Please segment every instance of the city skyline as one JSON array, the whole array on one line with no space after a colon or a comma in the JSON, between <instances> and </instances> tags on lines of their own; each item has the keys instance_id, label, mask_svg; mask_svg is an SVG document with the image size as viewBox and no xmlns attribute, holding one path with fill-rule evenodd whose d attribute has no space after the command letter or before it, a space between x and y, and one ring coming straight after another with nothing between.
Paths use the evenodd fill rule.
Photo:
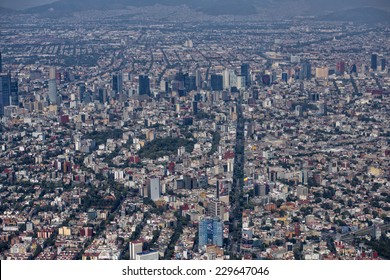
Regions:
<instances>
[{"instance_id":1,"label":"city skyline","mask_svg":"<svg viewBox=\"0 0 390 280\"><path fill-rule=\"evenodd\" d=\"M110 1L115 9L93 10L85 3L63 15L34 9L24 13L5 13L0 19L2 38L0 43L0 260L9 260L349 260L371 260L390 259L390 73L389 22L381 20L367 8L344 11L343 21L317 16L313 18L311 8L288 11L290 15L272 20L273 14L263 18L262 12L279 13L270 0L266 9L246 14L255 0L235 15L226 15L234 1L222 8L220 3L205 12L202 7L176 5L176 1L170 1L172 6L156 5L121 8L126 1ZM284 9L296 2L283 0ZM355 15L366 13L365 21ZM290 16L303 11L305 16Z\"/></svg>"}]
</instances>

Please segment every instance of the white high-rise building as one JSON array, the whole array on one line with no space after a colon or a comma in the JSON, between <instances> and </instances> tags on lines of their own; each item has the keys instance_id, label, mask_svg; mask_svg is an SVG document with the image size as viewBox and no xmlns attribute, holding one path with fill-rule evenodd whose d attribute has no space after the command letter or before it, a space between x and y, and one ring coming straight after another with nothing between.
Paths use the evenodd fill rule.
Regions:
<instances>
[{"instance_id":1,"label":"white high-rise building","mask_svg":"<svg viewBox=\"0 0 390 280\"><path fill-rule=\"evenodd\" d=\"M142 241L133 241L129 243L129 250L130 260L135 260L137 259L137 255L138 253L142 253L143 243Z\"/></svg>"},{"instance_id":2,"label":"white high-rise building","mask_svg":"<svg viewBox=\"0 0 390 280\"><path fill-rule=\"evenodd\" d=\"M154 201L157 201L160 197L161 189L160 185L160 181L159 178L151 178L149 181L148 190L148 194L150 199Z\"/></svg>"},{"instance_id":3,"label":"white high-rise building","mask_svg":"<svg viewBox=\"0 0 390 280\"><path fill-rule=\"evenodd\" d=\"M226 89L230 89L230 71L229 69L225 69L223 73L223 88Z\"/></svg>"},{"instance_id":4,"label":"white high-rise building","mask_svg":"<svg viewBox=\"0 0 390 280\"><path fill-rule=\"evenodd\" d=\"M56 71L55 67L50 67L49 74L49 80L48 84L49 90L49 99L51 104L57 104L57 92L56 75Z\"/></svg>"},{"instance_id":5,"label":"white high-rise building","mask_svg":"<svg viewBox=\"0 0 390 280\"><path fill-rule=\"evenodd\" d=\"M237 76L233 70L230 70L230 87L237 87Z\"/></svg>"},{"instance_id":6,"label":"white high-rise building","mask_svg":"<svg viewBox=\"0 0 390 280\"><path fill-rule=\"evenodd\" d=\"M245 88L246 85L245 76L237 76L237 88L240 89Z\"/></svg>"}]
</instances>

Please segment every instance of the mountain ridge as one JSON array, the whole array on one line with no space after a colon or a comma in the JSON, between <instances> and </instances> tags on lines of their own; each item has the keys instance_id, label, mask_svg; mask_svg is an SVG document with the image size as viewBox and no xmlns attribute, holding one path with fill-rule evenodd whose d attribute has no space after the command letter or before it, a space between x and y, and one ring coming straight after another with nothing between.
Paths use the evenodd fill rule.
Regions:
<instances>
[{"instance_id":1,"label":"mountain ridge","mask_svg":"<svg viewBox=\"0 0 390 280\"><path fill-rule=\"evenodd\" d=\"M190 0L82 0L60 0L55 2L31 8L24 10L25 13L34 13L46 15L67 16L71 15L76 12L82 12L92 10L103 10L125 9L130 6L135 7L145 7L157 5L174 6L184 5L196 11L201 12L207 15L217 16L222 15L240 15L238 16L253 15L262 12L278 15L278 13L291 15L291 17L306 14L310 14L318 16L330 15L330 14L345 10L351 10L361 8L367 5L378 10L382 10L386 12L390 12L390 4L385 0L347 0L343 1L335 0L329 0L325 2L320 0L242 0L238 1L234 0L200 0L196 1ZM381 18L387 14L384 12Z\"/></svg>"}]
</instances>

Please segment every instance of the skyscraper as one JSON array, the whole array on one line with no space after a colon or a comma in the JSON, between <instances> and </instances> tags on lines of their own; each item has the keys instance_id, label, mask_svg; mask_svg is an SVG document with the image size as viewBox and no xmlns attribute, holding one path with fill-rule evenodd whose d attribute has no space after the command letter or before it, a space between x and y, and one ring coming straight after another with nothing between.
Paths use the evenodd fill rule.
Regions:
<instances>
[{"instance_id":1,"label":"skyscraper","mask_svg":"<svg viewBox=\"0 0 390 280\"><path fill-rule=\"evenodd\" d=\"M222 220L221 222L219 218L210 218L209 217L202 219L199 223L199 247L202 247L206 245L216 245L221 247L223 244L223 225Z\"/></svg>"},{"instance_id":2,"label":"skyscraper","mask_svg":"<svg viewBox=\"0 0 390 280\"><path fill-rule=\"evenodd\" d=\"M9 106L10 104L11 84L11 78L9 74L1 74L0 72L0 116L3 116L4 114L4 107Z\"/></svg>"},{"instance_id":3,"label":"skyscraper","mask_svg":"<svg viewBox=\"0 0 390 280\"><path fill-rule=\"evenodd\" d=\"M150 95L150 81L148 76L146 75L140 75L139 78L139 95Z\"/></svg>"},{"instance_id":4,"label":"skyscraper","mask_svg":"<svg viewBox=\"0 0 390 280\"><path fill-rule=\"evenodd\" d=\"M107 102L108 97L107 96L107 90L104 88L99 88L98 90L97 97L97 101L98 99L100 103L105 104L103 103Z\"/></svg>"},{"instance_id":5,"label":"skyscraper","mask_svg":"<svg viewBox=\"0 0 390 280\"><path fill-rule=\"evenodd\" d=\"M116 93L121 93L123 89L123 76L121 72L117 73L119 74L114 74L112 77L112 90Z\"/></svg>"},{"instance_id":6,"label":"skyscraper","mask_svg":"<svg viewBox=\"0 0 390 280\"><path fill-rule=\"evenodd\" d=\"M283 72L282 75L282 82L283 80L286 84L288 80L288 73L287 72Z\"/></svg>"},{"instance_id":7,"label":"skyscraper","mask_svg":"<svg viewBox=\"0 0 390 280\"><path fill-rule=\"evenodd\" d=\"M377 54L372 54L371 57L371 69L375 71L377 70Z\"/></svg>"},{"instance_id":8,"label":"skyscraper","mask_svg":"<svg viewBox=\"0 0 390 280\"><path fill-rule=\"evenodd\" d=\"M11 105L19 106L18 93L18 80L16 78L12 78L11 80L10 87L10 101Z\"/></svg>"},{"instance_id":9,"label":"skyscraper","mask_svg":"<svg viewBox=\"0 0 390 280\"><path fill-rule=\"evenodd\" d=\"M218 91L224 90L223 89L223 77L222 75L212 74L210 80L211 78L211 90Z\"/></svg>"},{"instance_id":10,"label":"skyscraper","mask_svg":"<svg viewBox=\"0 0 390 280\"><path fill-rule=\"evenodd\" d=\"M383 58L381 60L381 71L384 71L386 67L386 60L387 59Z\"/></svg>"},{"instance_id":11,"label":"skyscraper","mask_svg":"<svg viewBox=\"0 0 390 280\"><path fill-rule=\"evenodd\" d=\"M56 71L55 67L50 67L49 74L49 80L48 84L49 88L49 99L51 104L57 104L57 92L56 75Z\"/></svg>"},{"instance_id":12,"label":"skyscraper","mask_svg":"<svg viewBox=\"0 0 390 280\"><path fill-rule=\"evenodd\" d=\"M339 61L336 65L336 74L339 75L343 75L345 71L345 62L343 61Z\"/></svg>"},{"instance_id":13,"label":"skyscraper","mask_svg":"<svg viewBox=\"0 0 390 280\"><path fill-rule=\"evenodd\" d=\"M226 89L230 89L230 71L229 69L225 69L223 73L223 88Z\"/></svg>"},{"instance_id":14,"label":"skyscraper","mask_svg":"<svg viewBox=\"0 0 390 280\"><path fill-rule=\"evenodd\" d=\"M149 198L154 201L158 200L160 197L161 188L160 186L160 182L159 178L151 178L150 180L149 178L148 190Z\"/></svg>"},{"instance_id":15,"label":"skyscraper","mask_svg":"<svg viewBox=\"0 0 390 280\"><path fill-rule=\"evenodd\" d=\"M250 73L249 64L244 63L244 64L241 65L241 76L244 76L245 78L246 86L249 86L250 84Z\"/></svg>"},{"instance_id":16,"label":"skyscraper","mask_svg":"<svg viewBox=\"0 0 390 280\"><path fill-rule=\"evenodd\" d=\"M202 87L202 78L201 71L199 70L197 70L195 74L196 80L196 85L197 89L201 89Z\"/></svg>"},{"instance_id":17,"label":"skyscraper","mask_svg":"<svg viewBox=\"0 0 390 280\"><path fill-rule=\"evenodd\" d=\"M308 61L302 63L301 74L301 79L306 80L310 80L311 78L311 65Z\"/></svg>"},{"instance_id":18,"label":"skyscraper","mask_svg":"<svg viewBox=\"0 0 390 280\"><path fill-rule=\"evenodd\" d=\"M193 101L192 104L192 111L194 115L198 114L198 102L197 101Z\"/></svg>"}]
</instances>

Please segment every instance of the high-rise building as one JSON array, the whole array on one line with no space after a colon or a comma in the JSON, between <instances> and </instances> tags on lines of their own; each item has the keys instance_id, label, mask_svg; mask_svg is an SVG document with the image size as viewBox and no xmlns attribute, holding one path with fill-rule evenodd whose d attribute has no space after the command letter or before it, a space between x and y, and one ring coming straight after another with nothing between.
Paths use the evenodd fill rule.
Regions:
<instances>
[{"instance_id":1,"label":"high-rise building","mask_svg":"<svg viewBox=\"0 0 390 280\"><path fill-rule=\"evenodd\" d=\"M86 87L85 83L82 83L78 85L79 87L79 98L80 102L83 102L84 100L84 96L86 91Z\"/></svg>"},{"instance_id":2,"label":"high-rise building","mask_svg":"<svg viewBox=\"0 0 390 280\"><path fill-rule=\"evenodd\" d=\"M237 76L234 71L235 70L230 70L229 79L230 88L233 87L237 87Z\"/></svg>"},{"instance_id":3,"label":"high-rise building","mask_svg":"<svg viewBox=\"0 0 390 280\"><path fill-rule=\"evenodd\" d=\"M10 105L11 89L11 78L10 74L3 73L2 75L0 72L0 116L3 116L4 114L4 107L8 106Z\"/></svg>"},{"instance_id":4,"label":"high-rise building","mask_svg":"<svg viewBox=\"0 0 390 280\"><path fill-rule=\"evenodd\" d=\"M146 75L140 75L139 78L139 95L150 95L150 81L148 76Z\"/></svg>"},{"instance_id":5,"label":"high-rise building","mask_svg":"<svg viewBox=\"0 0 390 280\"><path fill-rule=\"evenodd\" d=\"M208 215L213 218L216 217L222 219L223 219L224 211L224 206L221 201L220 201L217 199L213 199L209 202L208 207Z\"/></svg>"},{"instance_id":6,"label":"high-rise building","mask_svg":"<svg viewBox=\"0 0 390 280\"><path fill-rule=\"evenodd\" d=\"M319 105L319 115L324 116L328 115L327 114L327 106L325 102L321 103Z\"/></svg>"},{"instance_id":7,"label":"high-rise building","mask_svg":"<svg viewBox=\"0 0 390 280\"><path fill-rule=\"evenodd\" d=\"M107 90L103 88L99 88L98 91L97 95L97 99L100 103L105 104L103 103L107 102Z\"/></svg>"},{"instance_id":8,"label":"high-rise building","mask_svg":"<svg viewBox=\"0 0 390 280\"><path fill-rule=\"evenodd\" d=\"M345 71L345 62L343 61L339 61L336 65L336 74L339 75L343 75Z\"/></svg>"},{"instance_id":9,"label":"high-rise building","mask_svg":"<svg viewBox=\"0 0 390 280\"><path fill-rule=\"evenodd\" d=\"M286 83L287 83L288 79L288 73L287 72L283 72L282 75L282 81Z\"/></svg>"},{"instance_id":10,"label":"high-rise building","mask_svg":"<svg viewBox=\"0 0 390 280\"><path fill-rule=\"evenodd\" d=\"M219 91L223 90L223 77L222 75L212 74L210 80L211 78L211 90L215 91Z\"/></svg>"},{"instance_id":11,"label":"high-rise building","mask_svg":"<svg viewBox=\"0 0 390 280\"><path fill-rule=\"evenodd\" d=\"M302 117L303 113L303 109L301 105L297 105L295 108L295 115L298 117Z\"/></svg>"},{"instance_id":12,"label":"high-rise building","mask_svg":"<svg viewBox=\"0 0 390 280\"><path fill-rule=\"evenodd\" d=\"M118 73L113 75L112 78L112 90L116 93L121 93L123 89L123 76L121 72Z\"/></svg>"},{"instance_id":13,"label":"high-rise building","mask_svg":"<svg viewBox=\"0 0 390 280\"><path fill-rule=\"evenodd\" d=\"M206 217L208 218L203 218L199 223L199 247L202 247L206 245L216 245L221 247L223 244L223 225L222 220L221 222L219 218L214 218Z\"/></svg>"},{"instance_id":14,"label":"high-rise building","mask_svg":"<svg viewBox=\"0 0 390 280\"><path fill-rule=\"evenodd\" d=\"M19 104L18 95L18 80L16 78L12 78L11 80L10 87L10 104L16 106L20 105Z\"/></svg>"},{"instance_id":15,"label":"high-rise building","mask_svg":"<svg viewBox=\"0 0 390 280\"><path fill-rule=\"evenodd\" d=\"M381 71L384 71L386 67L386 60L387 59L383 58L381 60Z\"/></svg>"},{"instance_id":16,"label":"high-rise building","mask_svg":"<svg viewBox=\"0 0 390 280\"><path fill-rule=\"evenodd\" d=\"M229 69L225 69L223 73L223 88L226 89L230 89L230 71Z\"/></svg>"},{"instance_id":17,"label":"high-rise building","mask_svg":"<svg viewBox=\"0 0 390 280\"><path fill-rule=\"evenodd\" d=\"M187 91L193 91L197 89L196 82L196 77L192 75L188 76L188 82L186 87Z\"/></svg>"},{"instance_id":18,"label":"high-rise building","mask_svg":"<svg viewBox=\"0 0 390 280\"><path fill-rule=\"evenodd\" d=\"M143 243L143 242L139 240L137 241L131 241L129 244L129 250L130 260L136 260L136 257L138 253L142 253Z\"/></svg>"},{"instance_id":19,"label":"high-rise building","mask_svg":"<svg viewBox=\"0 0 390 280\"><path fill-rule=\"evenodd\" d=\"M371 57L371 69L375 71L377 70L377 58L378 58L377 54L372 54Z\"/></svg>"},{"instance_id":20,"label":"high-rise building","mask_svg":"<svg viewBox=\"0 0 390 280\"><path fill-rule=\"evenodd\" d=\"M350 69L350 74L355 73L357 73L357 68L356 64L353 64Z\"/></svg>"},{"instance_id":21,"label":"high-rise building","mask_svg":"<svg viewBox=\"0 0 390 280\"><path fill-rule=\"evenodd\" d=\"M238 76L237 77L237 81L236 85L237 89L240 89L245 88L246 83L246 79L245 76L240 75Z\"/></svg>"},{"instance_id":22,"label":"high-rise building","mask_svg":"<svg viewBox=\"0 0 390 280\"><path fill-rule=\"evenodd\" d=\"M49 80L48 84L49 88L49 99L51 104L57 104L57 90L56 75L56 71L55 67L50 67L49 74Z\"/></svg>"},{"instance_id":23,"label":"high-rise building","mask_svg":"<svg viewBox=\"0 0 390 280\"><path fill-rule=\"evenodd\" d=\"M311 65L308 61L302 63L301 74L301 79L306 80L310 80L311 78Z\"/></svg>"},{"instance_id":24,"label":"high-rise building","mask_svg":"<svg viewBox=\"0 0 390 280\"><path fill-rule=\"evenodd\" d=\"M160 197L161 189L160 185L160 181L159 178L150 178L148 184L148 190L149 198L154 201L158 200Z\"/></svg>"},{"instance_id":25,"label":"high-rise building","mask_svg":"<svg viewBox=\"0 0 390 280\"><path fill-rule=\"evenodd\" d=\"M241 65L241 76L244 76L245 78L246 86L249 86L250 84L250 71L249 64L244 63L244 64Z\"/></svg>"},{"instance_id":26,"label":"high-rise building","mask_svg":"<svg viewBox=\"0 0 390 280\"><path fill-rule=\"evenodd\" d=\"M197 101L193 101L192 104L192 111L194 115L198 114L198 102Z\"/></svg>"},{"instance_id":27,"label":"high-rise building","mask_svg":"<svg viewBox=\"0 0 390 280\"><path fill-rule=\"evenodd\" d=\"M319 79L328 79L329 73L329 71L328 67L317 67L316 70L316 78Z\"/></svg>"},{"instance_id":28,"label":"high-rise building","mask_svg":"<svg viewBox=\"0 0 390 280\"><path fill-rule=\"evenodd\" d=\"M199 70L197 70L195 74L196 81L196 85L197 89L201 89L202 87L202 78L201 71Z\"/></svg>"}]
</instances>

